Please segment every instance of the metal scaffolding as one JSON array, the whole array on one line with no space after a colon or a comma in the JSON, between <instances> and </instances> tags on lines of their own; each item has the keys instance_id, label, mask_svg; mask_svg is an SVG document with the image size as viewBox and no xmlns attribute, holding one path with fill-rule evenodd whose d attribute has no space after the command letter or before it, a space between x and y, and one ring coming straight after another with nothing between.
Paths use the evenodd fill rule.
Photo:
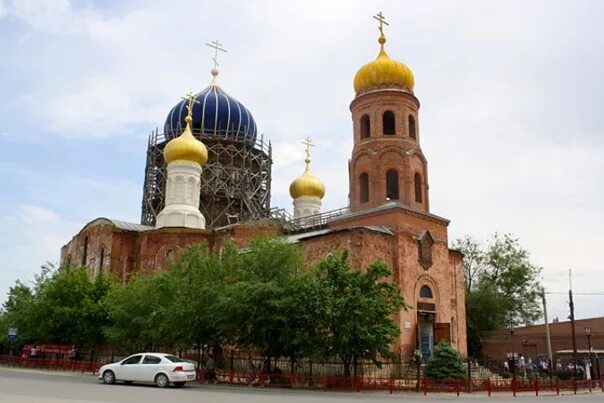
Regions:
<instances>
[{"instance_id":1,"label":"metal scaffolding","mask_svg":"<svg viewBox=\"0 0 604 403\"><path fill-rule=\"evenodd\" d=\"M262 138L253 144L245 143L205 134L198 130L193 130L194 136L203 141L208 151L208 163L203 166L201 181L199 209L206 219L206 228L213 228L248 220L270 217L270 197L272 150L270 142L266 143ZM166 166L163 156L163 150L167 142L165 135L156 131L150 135L148 143L142 205L141 224L154 226L158 215L164 207L166 180Z\"/></svg>"}]
</instances>

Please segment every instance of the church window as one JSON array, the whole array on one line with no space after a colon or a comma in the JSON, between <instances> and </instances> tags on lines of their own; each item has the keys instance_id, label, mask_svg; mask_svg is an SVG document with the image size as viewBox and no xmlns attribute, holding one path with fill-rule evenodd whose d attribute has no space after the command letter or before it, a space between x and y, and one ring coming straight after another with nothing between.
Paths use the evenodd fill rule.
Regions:
<instances>
[{"instance_id":1,"label":"church window","mask_svg":"<svg viewBox=\"0 0 604 403\"><path fill-rule=\"evenodd\" d=\"M423 198L422 195L423 186L422 185L422 178L420 174L419 173L415 173L414 177L415 197L415 201L418 203L422 203Z\"/></svg>"},{"instance_id":2,"label":"church window","mask_svg":"<svg viewBox=\"0 0 604 403\"><path fill-rule=\"evenodd\" d=\"M386 193L387 199L392 200L399 200L399 181L398 172L394 169L389 169L386 174Z\"/></svg>"},{"instance_id":3,"label":"church window","mask_svg":"<svg viewBox=\"0 0 604 403\"><path fill-rule=\"evenodd\" d=\"M408 121L409 135L411 138L416 139L416 127L415 118L411 115L408 116Z\"/></svg>"},{"instance_id":4,"label":"church window","mask_svg":"<svg viewBox=\"0 0 604 403\"><path fill-rule=\"evenodd\" d=\"M366 173L362 173L359 178L360 188L360 203L364 203L369 201L369 191L368 174Z\"/></svg>"},{"instance_id":5,"label":"church window","mask_svg":"<svg viewBox=\"0 0 604 403\"><path fill-rule=\"evenodd\" d=\"M85 266L86 265L87 259L88 241L88 237L87 235L84 239L83 253L81 266Z\"/></svg>"},{"instance_id":6,"label":"church window","mask_svg":"<svg viewBox=\"0 0 604 403\"><path fill-rule=\"evenodd\" d=\"M363 115L361 119L361 139L367 138L370 137L370 119L368 115Z\"/></svg>"},{"instance_id":7,"label":"church window","mask_svg":"<svg viewBox=\"0 0 604 403\"><path fill-rule=\"evenodd\" d=\"M105 253L104 248L101 248L100 254L99 265L99 272L101 272L103 270L104 258Z\"/></svg>"},{"instance_id":8,"label":"church window","mask_svg":"<svg viewBox=\"0 0 604 403\"><path fill-rule=\"evenodd\" d=\"M418 245L418 259L421 266L426 270L427 270L432 266L433 262L432 252L434 243L433 239L430 234L427 230L423 230L417 239Z\"/></svg>"},{"instance_id":9,"label":"church window","mask_svg":"<svg viewBox=\"0 0 604 403\"><path fill-rule=\"evenodd\" d=\"M432 299L433 297L432 290L426 285L425 285L421 287L420 292L419 294L421 298L425 298Z\"/></svg>"},{"instance_id":10,"label":"church window","mask_svg":"<svg viewBox=\"0 0 604 403\"><path fill-rule=\"evenodd\" d=\"M171 249L170 249L166 251L166 255L165 260L166 263L170 263L174 261L175 257L175 251Z\"/></svg>"},{"instance_id":11,"label":"church window","mask_svg":"<svg viewBox=\"0 0 604 403\"><path fill-rule=\"evenodd\" d=\"M394 135L395 133L395 117L393 112L391 111L386 111L383 115L383 134L386 135Z\"/></svg>"}]
</instances>

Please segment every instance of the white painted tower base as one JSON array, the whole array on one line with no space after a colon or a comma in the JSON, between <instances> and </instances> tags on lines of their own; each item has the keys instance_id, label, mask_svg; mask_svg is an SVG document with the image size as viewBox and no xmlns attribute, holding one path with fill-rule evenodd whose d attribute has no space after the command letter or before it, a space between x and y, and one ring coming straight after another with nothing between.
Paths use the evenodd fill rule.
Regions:
<instances>
[{"instance_id":1,"label":"white painted tower base","mask_svg":"<svg viewBox=\"0 0 604 403\"><path fill-rule=\"evenodd\" d=\"M320 198L312 196L302 196L293 200L294 212L294 219L302 219L301 222L302 225L312 225L311 219L307 224L303 218L311 216L317 214L321 214L321 207L322 203Z\"/></svg>"},{"instance_id":2,"label":"white painted tower base","mask_svg":"<svg viewBox=\"0 0 604 403\"><path fill-rule=\"evenodd\" d=\"M202 169L200 165L196 163L181 160L177 160L168 164L167 171L167 177L165 206L158 216L156 222L156 228L171 227L181 227L201 229L205 229L205 219L199 210L200 190L200 181Z\"/></svg>"}]
</instances>

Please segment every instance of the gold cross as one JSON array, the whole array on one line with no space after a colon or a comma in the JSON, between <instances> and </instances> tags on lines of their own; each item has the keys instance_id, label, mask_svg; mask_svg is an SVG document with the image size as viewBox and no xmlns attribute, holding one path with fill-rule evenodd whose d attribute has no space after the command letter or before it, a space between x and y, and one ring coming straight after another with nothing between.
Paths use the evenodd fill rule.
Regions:
<instances>
[{"instance_id":1,"label":"gold cross","mask_svg":"<svg viewBox=\"0 0 604 403\"><path fill-rule=\"evenodd\" d=\"M312 144L311 139L308 137L306 137L301 143L305 145L306 147L306 151L307 159L310 159L310 147L314 147L314 144Z\"/></svg>"},{"instance_id":2,"label":"gold cross","mask_svg":"<svg viewBox=\"0 0 604 403\"><path fill-rule=\"evenodd\" d=\"M219 65L217 61L218 55L218 51L221 51L227 53L227 50L222 47L223 45L217 40L214 41L210 43L206 43L206 46L208 46L214 49L215 49L215 54L213 58L212 59L214 62L214 69L216 69L218 65Z\"/></svg>"},{"instance_id":3,"label":"gold cross","mask_svg":"<svg viewBox=\"0 0 604 403\"><path fill-rule=\"evenodd\" d=\"M186 107L188 111L188 116L192 116L193 104L195 103L199 104L200 102L199 101L195 99L195 95L190 91L182 97L180 97L184 100L188 102L187 103Z\"/></svg>"},{"instance_id":4,"label":"gold cross","mask_svg":"<svg viewBox=\"0 0 604 403\"><path fill-rule=\"evenodd\" d=\"M378 21L379 21L379 29L382 36L384 36L383 29L383 25L389 26L389 23L387 23L381 11L375 16L372 17Z\"/></svg>"}]
</instances>

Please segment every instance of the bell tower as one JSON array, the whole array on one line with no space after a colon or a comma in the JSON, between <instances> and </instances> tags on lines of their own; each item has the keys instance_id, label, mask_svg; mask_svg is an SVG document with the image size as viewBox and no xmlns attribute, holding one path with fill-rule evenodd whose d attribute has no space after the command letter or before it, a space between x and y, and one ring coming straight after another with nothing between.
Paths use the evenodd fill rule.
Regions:
<instances>
[{"instance_id":1,"label":"bell tower","mask_svg":"<svg viewBox=\"0 0 604 403\"><path fill-rule=\"evenodd\" d=\"M404 64L390 58L385 51L386 38L383 31L384 25L389 25L380 13L374 17L379 23L379 37L380 51L376 59L364 65L356 74L354 80L355 97L350 105L353 123L354 144L349 164L349 195L351 212L359 211L379 206L390 201L397 201L423 212L429 212L429 203L427 169L427 162L421 150L418 120L419 101L413 93L414 79L412 71Z\"/></svg>"}]
</instances>

